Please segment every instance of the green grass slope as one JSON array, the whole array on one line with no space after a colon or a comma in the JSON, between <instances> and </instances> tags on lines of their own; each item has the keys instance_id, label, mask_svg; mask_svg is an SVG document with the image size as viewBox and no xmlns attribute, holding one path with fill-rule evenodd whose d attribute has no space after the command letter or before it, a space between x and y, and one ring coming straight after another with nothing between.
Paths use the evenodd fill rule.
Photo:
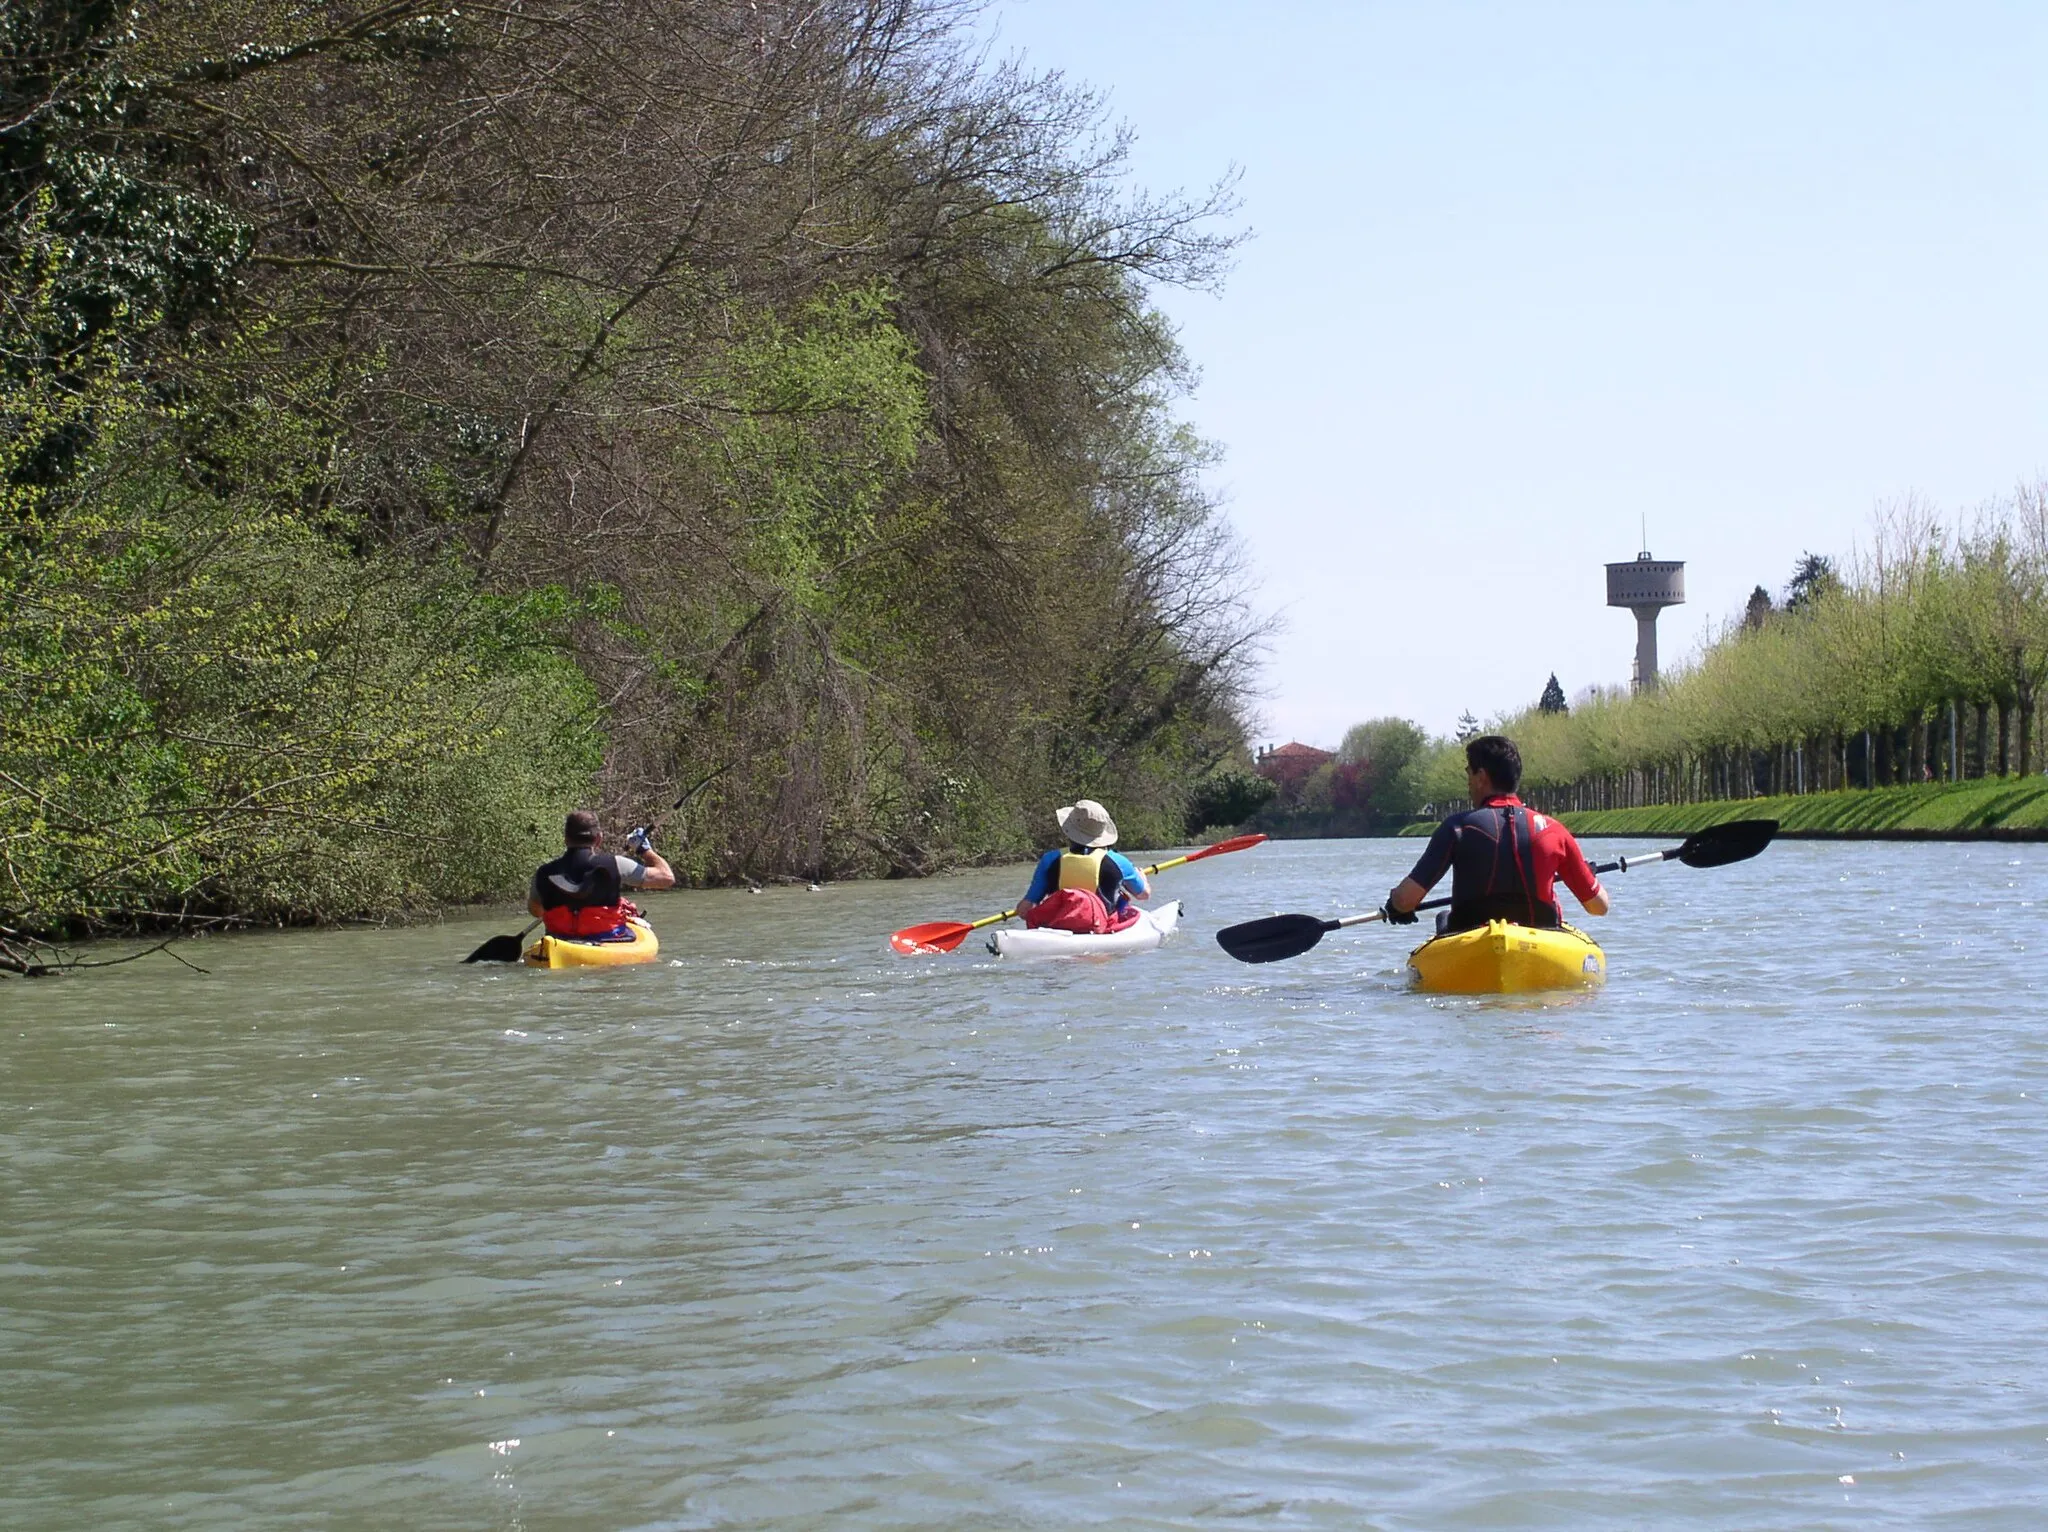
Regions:
<instances>
[{"instance_id":1,"label":"green grass slope","mask_svg":"<svg viewBox=\"0 0 2048 1532\"><path fill-rule=\"evenodd\" d=\"M1561 816L1575 834L1597 836L1683 835L1729 819L1778 818L1786 835L1816 838L2048 839L2048 778L2037 776L1901 786L1810 795L1716 801L1685 805L1574 813Z\"/></svg>"}]
</instances>

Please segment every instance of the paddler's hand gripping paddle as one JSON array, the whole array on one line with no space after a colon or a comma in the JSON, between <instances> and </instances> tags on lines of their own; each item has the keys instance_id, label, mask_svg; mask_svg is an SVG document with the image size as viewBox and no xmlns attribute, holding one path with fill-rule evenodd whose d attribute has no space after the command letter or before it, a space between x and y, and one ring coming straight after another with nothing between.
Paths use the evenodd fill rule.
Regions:
<instances>
[{"instance_id":1,"label":"paddler's hand gripping paddle","mask_svg":"<svg viewBox=\"0 0 2048 1532\"><path fill-rule=\"evenodd\" d=\"M940 921L916 925L896 932L889 938L891 947L899 953L907 955L949 952L958 948L973 931L1012 918L1016 913L1014 908L969 923ZM1247 849L1269 839L1265 834L1249 834L1230 838L1192 853L1141 869L1146 877L1198 860Z\"/></svg>"}]
</instances>

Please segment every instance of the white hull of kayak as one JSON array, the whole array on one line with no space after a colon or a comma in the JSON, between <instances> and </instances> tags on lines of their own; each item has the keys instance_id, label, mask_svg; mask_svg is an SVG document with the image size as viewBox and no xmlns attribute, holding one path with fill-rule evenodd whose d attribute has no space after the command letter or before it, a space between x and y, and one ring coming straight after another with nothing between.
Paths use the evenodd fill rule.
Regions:
<instances>
[{"instance_id":1,"label":"white hull of kayak","mask_svg":"<svg viewBox=\"0 0 2048 1532\"><path fill-rule=\"evenodd\" d=\"M1049 929L1033 930L998 930L988 941L989 950L997 956L1015 958L1062 958L1115 955L1160 947L1174 932L1182 912L1182 902L1176 901L1154 910L1141 910L1139 920L1119 932L1087 935Z\"/></svg>"}]
</instances>

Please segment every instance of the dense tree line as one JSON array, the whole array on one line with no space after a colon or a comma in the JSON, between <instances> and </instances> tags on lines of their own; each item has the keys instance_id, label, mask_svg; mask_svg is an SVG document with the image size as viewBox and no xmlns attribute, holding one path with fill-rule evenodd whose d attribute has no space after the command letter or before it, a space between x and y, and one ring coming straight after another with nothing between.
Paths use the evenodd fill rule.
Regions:
<instances>
[{"instance_id":1,"label":"dense tree line","mask_svg":"<svg viewBox=\"0 0 2048 1532\"><path fill-rule=\"evenodd\" d=\"M324 918L508 890L573 800L637 818L721 768L689 813L678 867L697 879L907 872L1028 849L1055 801L1104 797L1134 839L1177 836L1241 744L1241 694L1257 638L1233 544L1198 480L1208 450L1171 413L1189 371L1148 290L1216 281L1228 256L1227 190L1160 200L1127 187L1124 142L1086 91L982 58L950 0L516 0L476 6L40 0L0 12L0 916L30 926L195 914Z\"/></svg>"}]
</instances>

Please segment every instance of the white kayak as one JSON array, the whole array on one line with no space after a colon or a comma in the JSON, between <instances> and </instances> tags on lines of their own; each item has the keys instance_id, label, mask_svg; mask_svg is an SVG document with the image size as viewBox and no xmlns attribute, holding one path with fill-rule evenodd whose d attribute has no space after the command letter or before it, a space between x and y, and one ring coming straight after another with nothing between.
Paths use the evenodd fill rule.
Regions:
<instances>
[{"instance_id":1,"label":"white kayak","mask_svg":"<svg viewBox=\"0 0 2048 1532\"><path fill-rule=\"evenodd\" d=\"M1120 931L1106 934L1082 934L1050 929L1002 929L992 934L987 948L996 956L1016 958L1062 958L1120 954L1157 948L1175 932L1182 912L1181 901L1175 901L1153 910L1141 910L1139 920Z\"/></svg>"}]
</instances>

